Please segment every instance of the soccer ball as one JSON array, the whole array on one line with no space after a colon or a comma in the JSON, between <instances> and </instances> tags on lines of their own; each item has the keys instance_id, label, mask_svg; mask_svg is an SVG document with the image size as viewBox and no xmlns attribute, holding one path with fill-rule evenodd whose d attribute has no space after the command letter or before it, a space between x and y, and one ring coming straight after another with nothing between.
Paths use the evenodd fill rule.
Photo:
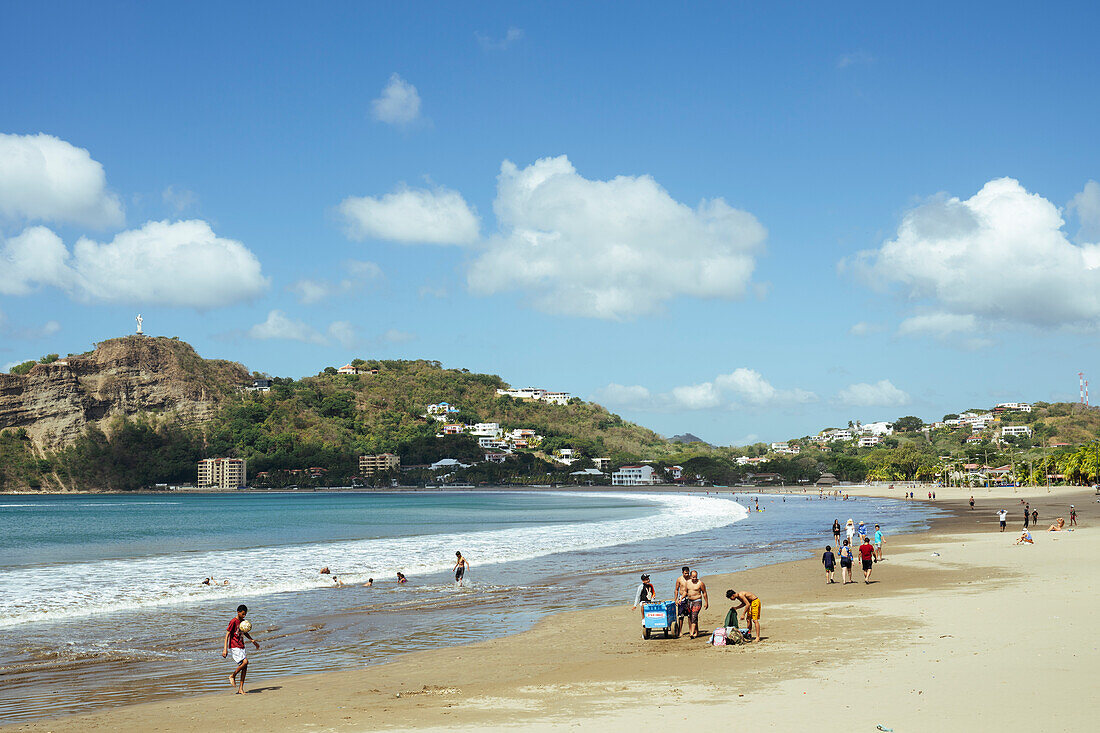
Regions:
<instances>
[{"instance_id":1,"label":"soccer ball","mask_svg":"<svg viewBox=\"0 0 1100 733\"><path fill-rule=\"evenodd\" d=\"M241 622L239 627L241 632L247 633L251 631L252 627L252 623L248 619Z\"/></svg>"}]
</instances>

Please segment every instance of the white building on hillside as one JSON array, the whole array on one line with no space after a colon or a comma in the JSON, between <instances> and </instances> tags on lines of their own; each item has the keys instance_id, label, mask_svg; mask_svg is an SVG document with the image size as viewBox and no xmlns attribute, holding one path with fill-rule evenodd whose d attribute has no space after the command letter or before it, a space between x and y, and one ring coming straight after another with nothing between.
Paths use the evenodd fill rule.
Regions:
<instances>
[{"instance_id":1,"label":"white building on hillside","mask_svg":"<svg viewBox=\"0 0 1100 733\"><path fill-rule=\"evenodd\" d=\"M872 447L881 443L883 439L880 435L864 435L859 438L858 446L862 448L868 447Z\"/></svg>"},{"instance_id":2,"label":"white building on hillside","mask_svg":"<svg viewBox=\"0 0 1100 733\"><path fill-rule=\"evenodd\" d=\"M634 486L653 485L661 483L653 467L649 465L628 465L620 468L619 470L612 473L612 486Z\"/></svg>"},{"instance_id":3,"label":"white building on hillside","mask_svg":"<svg viewBox=\"0 0 1100 733\"><path fill-rule=\"evenodd\" d=\"M571 398L571 394L567 392L545 392L539 399L544 402L552 404L562 405L566 405Z\"/></svg>"},{"instance_id":4,"label":"white building on hillside","mask_svg":"<svg viewBox=\"0 0 1100 733\"><path fill-rule=\"evenodd\" d=\"M1012 411L1031 412L1033 407L1029 403L1017 402L998 403L995 407L993 411Z\"/></svg>"},{"instance_id":5,"label":"white building on hillside","mask_svg":"<svg viewBox=\"0 0 1100 733\"><path fill-rule=\"evenodd\" d=\"M859 432L865 435L882 436L893 434L893 424L882 421L864 424L861 424Z\"/></svg>"},{"instance_id":6,"label":"white building on hillside","mask_svg":"<svg viewBox=\"0 0 1100 733\"><path fill-rule=\"evenodd\" d=\"M836 441L850 441L854 439L855 435L851 429L832 429L824 432L822 435L826 440L831 442Z\"/></svg>"},{"instance_id":7,"label":"white building on hillside","mask_svg":"<svg viewBox=\"0 0 1100 733\"><path fill-rule=\"evenodd\" d=\"M478 423L468 427L466 432L471 435L498 438L504 433L498 423Z\"/></svg>"},{"instance_id":8,"label":"white building on hillside","mask_svg":"<svg viewBox=\"0 0 1100 733\"><path fill-rule=\"evenodd\" d=\"M1032 437L1033 432L1031 427L1026 425L1022 425L1018 426L1004 426L1001 430L1002 437L1025 436L1029 438Z\"/></svg>"}]
</instances>

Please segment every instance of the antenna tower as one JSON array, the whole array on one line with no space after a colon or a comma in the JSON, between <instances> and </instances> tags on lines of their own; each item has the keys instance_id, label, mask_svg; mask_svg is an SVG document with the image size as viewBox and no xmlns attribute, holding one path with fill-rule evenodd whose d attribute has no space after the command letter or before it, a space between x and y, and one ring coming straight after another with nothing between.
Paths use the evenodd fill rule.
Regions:
<instances>
[{"instance_id":1,"label":"antenna tower","mask_svg":"<svg viewBox=\"0 0 1100 733\"><path fill-rule=\"evenodd\" d=\"M1088 383L1083 372L1078 372L1079 382L1079 402L1082 406L1089 407L1088 392Z\"/></svg>"}]
</instances>

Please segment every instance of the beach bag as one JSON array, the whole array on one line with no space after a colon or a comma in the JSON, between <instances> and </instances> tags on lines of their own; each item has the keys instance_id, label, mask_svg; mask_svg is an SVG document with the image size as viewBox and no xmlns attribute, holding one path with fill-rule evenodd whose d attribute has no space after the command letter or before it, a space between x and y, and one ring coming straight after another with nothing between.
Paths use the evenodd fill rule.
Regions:
<instances>
[{"instance_id":1,"label":"beach bag","mask_svg":"<svg viewBox=\"0 0 1100 733\"><path fill-rule=\"evenodd\" d=\"M726 627L717 627L712 633L709 643L714 646L725 646L727 643L727 631Z\"/></svg>"},{"instance_id":2,"label":"beach bag","mask_svg":"<svg viewBox=\"0 0 1100 733\"><path fill-rule=\"evenodd\" d=\"M745 638L740 630L736 627L730 627L726 629L726 645L737 645L745 643Z\"/></svg>"}]
</instances>

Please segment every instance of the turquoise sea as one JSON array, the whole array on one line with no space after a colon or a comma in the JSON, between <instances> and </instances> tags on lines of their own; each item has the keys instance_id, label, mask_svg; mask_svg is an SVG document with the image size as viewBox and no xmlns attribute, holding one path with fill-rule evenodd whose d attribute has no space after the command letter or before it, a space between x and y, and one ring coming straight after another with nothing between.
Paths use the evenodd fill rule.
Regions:
<instances>
[{"instance_id":1,"label":"turquoise sea","mask_svg":"<svg viewBox=\"0 0 1100 733\"><path fill-rule=\"evenodd\" d=\"M248 604L255 635L264 641L248 679L254 686L279 675L361 667L413 650L468 642L521 630L545 614L588 606L630 603L640 571L650 571L662 594L669 594L680 564L691 564L704 576L798 557L808 547L826 543L833 518L878 521L889 535L923 528L934 509L889 500L863 499L843 502L816 498L760 496L763 512L748 512L752 498L728 493L520 492L358 492L57 496L0 496L0 723L174 696L224 690L228 663L220 655L225 626L239 603ZM472 564L465 586L456 588L450 570L459 549ZM346 585L340 588L318 571L326 565ZM398 570L410 579L403 587L394 582Z\"/></svg>"}]
</instances>

